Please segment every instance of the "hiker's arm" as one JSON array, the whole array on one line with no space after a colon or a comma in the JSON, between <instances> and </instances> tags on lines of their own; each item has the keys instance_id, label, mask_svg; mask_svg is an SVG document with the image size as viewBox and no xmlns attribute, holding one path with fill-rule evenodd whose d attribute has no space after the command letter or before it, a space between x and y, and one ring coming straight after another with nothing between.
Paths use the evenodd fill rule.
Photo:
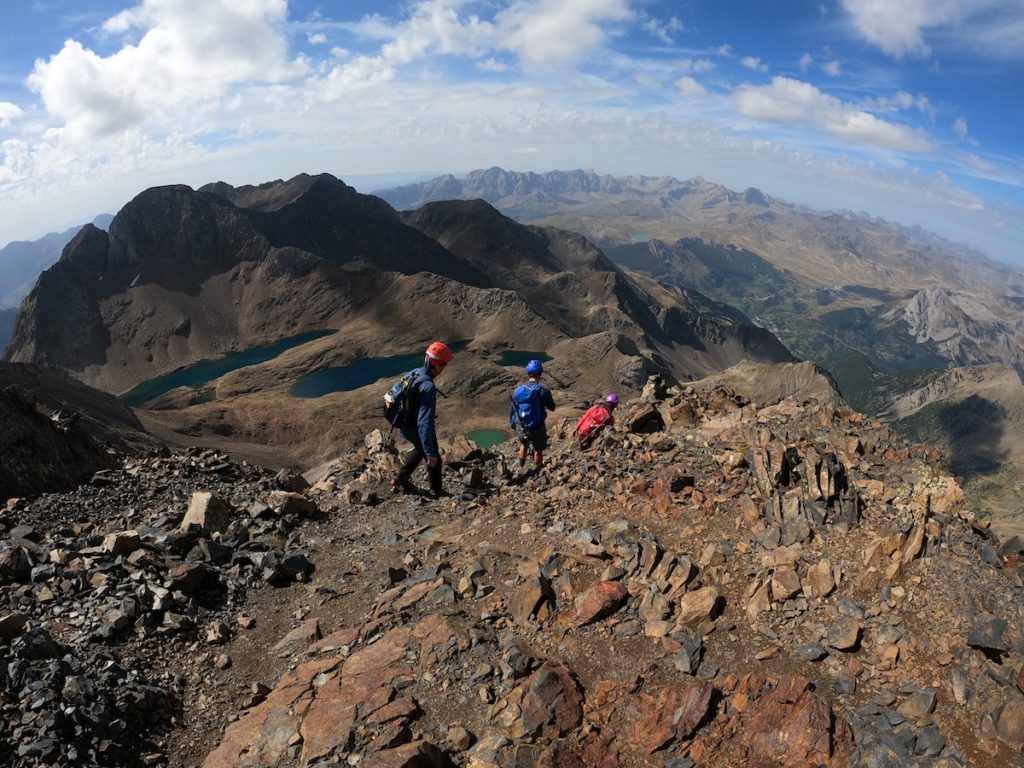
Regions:
<instances>
[{"instance_id":1,"label":"hiker's arm","mask_svg":"<svg viewBox=\"0 0 1024 768\"><path fill-rule=\"evenodd\" d=\"M552 412L556 409L556 405L551 392L549 389L545 389L542 396L542 404L547 410Z\"/></svg>"},{"instance_id":2,"label":"hiker's arm","mask_svg":"<svg viewBox=\"0 0 1024 768\"><path fill-rule=\"evenodd\" d=\"M420 388L419 408L417 422L417 429L425 455L429 459L438 458L439 454L436 437L435 427L436 405L436 391L432 382L424 382Z\"/></svg>"},{"instance_id":3,"label":"hiker's arm","mask_svg":"<svg viewBox=\"0 0 1024 768\"><path fill-rule=\"evenodd\" d=\"M514 403L510 403L509 414L509 427L510 429L515 427L517 415L516 410Z\"/></svg>"}]
</instances>

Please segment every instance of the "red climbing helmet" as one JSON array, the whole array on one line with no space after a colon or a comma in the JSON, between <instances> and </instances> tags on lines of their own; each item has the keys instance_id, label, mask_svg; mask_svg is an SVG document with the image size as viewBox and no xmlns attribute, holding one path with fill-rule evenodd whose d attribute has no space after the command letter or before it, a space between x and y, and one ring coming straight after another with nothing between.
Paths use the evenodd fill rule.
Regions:
<instances>
[{"instance_id":1,"label":"red climbing helmet","mask_svg":"<svg viewBox=\"0 0 1024 768\"><path fill-rule=\"evenodd\" d=\"M453 358L453 354L448 346L441 342L434 342L427 347L426 356L432 361L439 362L445 365L451 362Z\"/></svg>"}]
</instances>

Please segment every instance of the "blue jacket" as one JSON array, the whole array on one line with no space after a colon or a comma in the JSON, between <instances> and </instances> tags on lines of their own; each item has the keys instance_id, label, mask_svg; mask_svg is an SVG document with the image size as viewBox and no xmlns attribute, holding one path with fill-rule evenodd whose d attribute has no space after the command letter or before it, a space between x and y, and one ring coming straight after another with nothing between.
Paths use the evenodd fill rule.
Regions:
<instances>
[{"instance_id":1,"label":"blue jacket","mask_svg":"<svg viewBox=\"0 0 1024 768\"><path fill-rule=\"evenodd\" d=\"M523 385L539 391L540 400L543 407L540 413L541 422L540 426L544 426L547 411L554 411L556 407L551 391L544 385L534 380L530 380ZM518 418L518 412L514 402L510 404L509 415L509 428L515 428Z\"/></svg>"},{"instance_id":2,"label":"blue jacket","mask_svg":"<svg viewBox=\"0 0 1024 768\"><path fill-rule=\"evenodd\" d=\"M431 458L439 457L440 453L438 447L435 428L436 408L436 390L432 376L427 368L423 366L414 370L416 377L415 389L410 395L413 399L413 406L417 415L415 431L408 427L401 428L400 433L405 439L415 444L419 442L426 457Z\"/></svg>"}]
</instances>

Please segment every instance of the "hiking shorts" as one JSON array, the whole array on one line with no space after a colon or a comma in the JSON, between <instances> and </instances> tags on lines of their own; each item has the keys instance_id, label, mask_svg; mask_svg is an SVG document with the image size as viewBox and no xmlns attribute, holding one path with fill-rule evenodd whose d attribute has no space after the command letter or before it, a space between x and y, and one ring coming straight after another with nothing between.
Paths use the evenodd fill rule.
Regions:
<instances>
[{"instance_id":1,"label":"hiking shorts","mask_svg":"<svg viewBox=\"0 0 1024 768\"><path fill-rule=\"evenodd\" d=\"M542 424L531 430L527 430L517 423L517 436L520 443L524 445L532 445L535 452L543 452L548 446L548 439L546 425Z\"/></svg>"}]
</instances>

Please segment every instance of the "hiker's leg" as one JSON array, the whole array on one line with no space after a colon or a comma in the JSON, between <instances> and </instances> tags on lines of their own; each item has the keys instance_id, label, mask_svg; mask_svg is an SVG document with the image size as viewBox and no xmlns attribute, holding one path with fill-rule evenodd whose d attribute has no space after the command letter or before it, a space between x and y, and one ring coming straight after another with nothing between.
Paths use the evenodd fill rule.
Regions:
<instances>
[{"instance_id":1,"label":"hiker's leg","mask_svg":"<svg viewBox=\"0 0 1024 768\"><path fill-rule=\"evenodd\" d=\"M443 470L443 462L439 459L435 466L427 468L430 486L431 489L435 494L443 492L442 478Z\"/></svg>"},{"instance_id":2,"label":"hiker's leg","mask_svg":"<svg viewBox=\"0 0 1024 768\"><path fill-rule=\"evenodd\" d=\"M548 438L545 424L541 424L532 434L532 438L535 455L535 468L540 469L543 463L543 454L548 445Z\"/></svg>"},{"instance_id":3,"label":"hiker's leg","mask_svg":"<svg viewBox=\"0 0 1024 768\"><path fill-rule=\"evenodd\" d=\"M418 466L425 456L421 443L418 438L414 440L410 440L413 446L411 450L406 453L401 467L395 479L395 485L405 485L409 483L412 474Z\"/></svg>"},{"instance_id":4,"label":"hiker's leg","mask_svg":"<svg viewBox=\"0 0 1024 768\"><path fill-rule=\"evenodd\" d=\"M518 462L521 469L525 463L527 452L527 443L529 439L528 435L521 424L516 424L516 433L519 444L518 453Z\"/></svg>"}]
</instances>

